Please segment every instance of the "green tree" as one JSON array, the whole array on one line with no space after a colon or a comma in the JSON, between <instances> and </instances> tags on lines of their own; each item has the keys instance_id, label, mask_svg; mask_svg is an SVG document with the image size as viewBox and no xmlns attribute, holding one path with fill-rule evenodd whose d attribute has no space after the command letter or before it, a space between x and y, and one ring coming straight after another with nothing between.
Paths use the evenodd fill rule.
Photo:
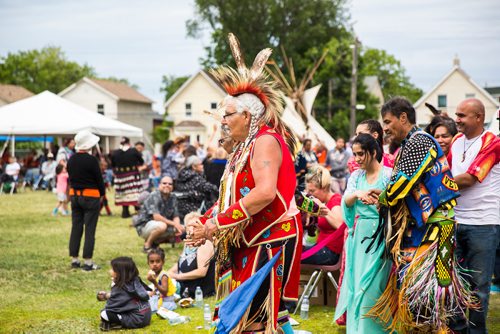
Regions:
<instances>
[{"instance_id":1,"label":"green tree","mask_svg":"<svg viewBox=\"0 0 500 334\"><path fill-rule=\"evenodd\" d=\"M385 100L387 100L395 96L404 96L414 103L422 96L423 91L411 83L410 79L400 61L386 51L372 48L366 48L362 54L360 64L360 73L365 76L376 75L380 83Z\"/></svg>"},{"instance_id":2,"label":"green tree","mask_svg":"<svg viewBox=\"0 0 500 334\"><path fill-rule=\"evenodd\" d=\"M341 137L348 139L350 135L349 133L350 115L350 96L352 64L352 51L350 47L354 39L341 38L340 39L333 37L325 46L328 52L322 65L319 69L313 80L313 85L322 84L322 87L315 102L315 114L317 119L334 138ZM377 107L378 99L372 96L366 92L366 88L363 83L364 76L360 74L358 77L357 88L357 104L365 105L365 109L357 111L356 115L357 123L364 119L377 118L378 112ZM312 57L316 57L322 50L315 48L311 48L307 53ZM329 84L332 88L332 100L330 106L328 102L328 94Z\"/></svg>"},{"instance_id":3,"label":"green tree","mask_svg":"<svg viewBox=\"0 0 500 334\"><path fill-rule=\"evenodd\" d=\"M172 75L164 75L162 78L162 85L159 91L165 93L164 101L167 101L189 78L189 76L186 76L176 77Z\"/></svg>"},{"instance_id":4,"label":"green tree","mask_svg":"<svg viewBox=\"0 0 500 334\"><path fill-rule=\"evenodd\" d=\"M301 56L307 52L311 47L324 45L333 36L346 35L345 23L347 18L344 7L345 0L326 1L322 0L277 0L273 1L265 0L195 0L195 6L196 14L195 18L187 22L188 36L197 37L208 27L211 31L211 46L206 48L207 55L202 60L202 64L207 67L211 67L216 64L233 63L227 40L228 33L232 32L238 37L247 57L254 57L263 47L272 47L276 51L281 46L285 46L288 57L291 57L299 65ZM280 64L281 55L276 52L273 58ZM247 59L248 63L254 59Z\"/></svg>"},{"instance_id":5,"label":"green tree","mask_svg":"<svg viewBox=\"0 0 500 334\"><path fill-rule=\"evenodd\" d=\"M0 83L13 84L22 86L35 93L39 93L45 90L48 90L54 93L58 93L73 83L79 80L85 76L95 76L95 70L86 64L82 66L75 62L68 60L60 47L49 46L39 50L35 50L21 51L17 53L8 53L8 55L0 58Z\"/></svg>"}]
</instances>

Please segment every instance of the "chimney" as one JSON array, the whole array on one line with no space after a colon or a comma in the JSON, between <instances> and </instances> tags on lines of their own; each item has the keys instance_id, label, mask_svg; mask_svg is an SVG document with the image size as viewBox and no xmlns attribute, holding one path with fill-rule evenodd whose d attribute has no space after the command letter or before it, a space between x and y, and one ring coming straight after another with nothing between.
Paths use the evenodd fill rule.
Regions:
<instances>
[{"instance_id":1,"label":"chimney","mask_svg":"<svg viewBox=\"0 0 500 334\"><path fill-rule=\"evenodd\" d=\"M456 67L460 67L460 59L459 59L457 54L455 54L455 56L453 60L453 66Z\"/></svg>"}]
</instances>

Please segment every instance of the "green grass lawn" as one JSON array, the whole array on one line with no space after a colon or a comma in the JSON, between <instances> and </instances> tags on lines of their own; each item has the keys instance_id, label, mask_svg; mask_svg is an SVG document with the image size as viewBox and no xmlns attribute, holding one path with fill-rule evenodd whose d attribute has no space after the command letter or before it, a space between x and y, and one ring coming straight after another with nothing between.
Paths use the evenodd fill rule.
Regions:
<instances>
[{"instance_id":1,"label":"green grass lawn","mask_svg":"<svg viewBox=\"0 0 500 334\"><path fill-rule=\"evenodd\" d=\"M56 202L56 195L46 192L34 192L28 191L11 196L0 195L0 333L90 333L99 332L99 312L105 304L96 300L96 292L100 290L109 290L110 278L108 274L109 260L120 255L133 257L143 277L147 271L146 256L141 252L142 241L137 235L134 229L129 227L129 220L119 218L119 208L112 207L114 217L101 216L97 228L94 261L104 268L93 273L70 269L70 259L68 255L68 246L71 223L70 217L52 217L50 213ZM193 308L177 310L181 314L190 316L192 320L187 324L171 326L165 321L153 315L151 326L144 329L125 332L150 333L203 333L197 327L203 325L202 310ZM302 322L298 316L293 317L302 323L295 329L303 329L315 333L345 333L344 329L332 324L333 308L329 307L313 306L310 311L310 318ZM493 296L490 300L489 325L490 333L500 333L500 296ZM181 248L167 246L166 251L166 265L167 269L176 260ZM213 306L213 297L205 300Z\"/></svg>"}]
</instances>

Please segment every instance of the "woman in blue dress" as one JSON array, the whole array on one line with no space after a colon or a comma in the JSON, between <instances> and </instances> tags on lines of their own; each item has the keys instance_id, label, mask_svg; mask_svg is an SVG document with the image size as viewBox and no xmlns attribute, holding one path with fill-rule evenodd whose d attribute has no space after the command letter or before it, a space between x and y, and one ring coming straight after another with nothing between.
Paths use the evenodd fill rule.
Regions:
<instances>
[{"instance_id":1,"label":"woman in blue dress","mask_svg":"<svg viewBox=\"0 0 500 334\"><path fill-rule=\"evenodd\" d=\"M335 320L347 311L347 320L346 325L347 333L368 333L373 334L386 332L384 326L372 319L364 316L376 302L386 287L391 268L391 261L383 258L384 244L372 247L368 252L367 248L378 225L379 217L376 204L378 200L377 196L372 196L370 190L375 189L385 189L390 177L391 170L383 166L380 162L382 158L382 149L375 139L369 134L360 134L354 139L352 147L353 154L360 168L354 172L349 179L347 187L342 200L342 209L344 221L348 228L348 237L345 244L346 260L345 271L335 315Z\"/></svg>"}]
</instances>

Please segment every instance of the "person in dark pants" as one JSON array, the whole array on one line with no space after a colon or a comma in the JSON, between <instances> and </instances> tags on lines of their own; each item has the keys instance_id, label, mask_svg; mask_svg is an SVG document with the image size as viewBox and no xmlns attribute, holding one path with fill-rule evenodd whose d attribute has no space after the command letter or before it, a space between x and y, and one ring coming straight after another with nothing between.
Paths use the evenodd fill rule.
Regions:
<instances>
[{"instance_id":1,"label":"person in dark pants","mask_svg":"<svg viewBox=\"0 0 500 334\"><path fill-rule=\"evenodd\" d=\"M86 271L90 271L100 269L100 267L93 262L92 258L94 249L96 228L99 215L101 198L105 195L105 188L98 160L90 154L91 149L98 143L99 137L86 130L82 130L75 137L77 153L72 156L67 163L67 167L69 178L72 213L72 226L69 245L69 255L72 257L71 268L81 268ZM85 230L85 240L83 250L83 255L84 263L82 266L79 260L79 252L81 239Z\"/></svg>"}]
</instances>

